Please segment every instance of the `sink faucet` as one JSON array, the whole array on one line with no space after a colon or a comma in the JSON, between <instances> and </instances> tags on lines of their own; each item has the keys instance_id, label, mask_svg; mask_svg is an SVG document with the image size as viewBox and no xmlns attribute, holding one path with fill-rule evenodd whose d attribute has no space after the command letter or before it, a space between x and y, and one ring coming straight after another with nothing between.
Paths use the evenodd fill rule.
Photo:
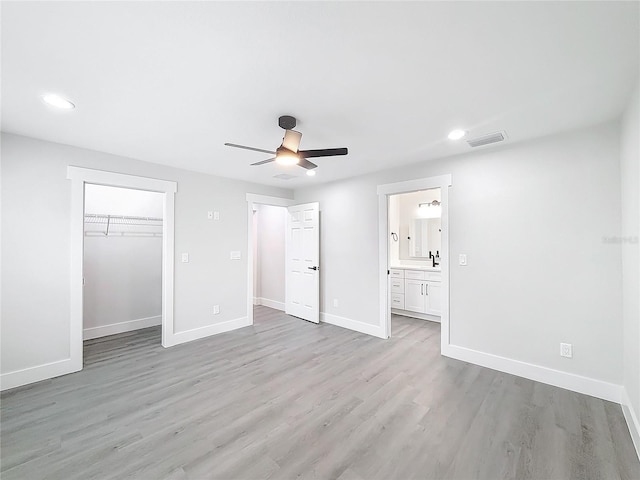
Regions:
<instances>
[{"instance_id":1,"label":"sink faucet","mask_svg":"<svg viewBox=\"0 0 640 480\"><path fill-rule=\"evenodd\" d=\"M440 265L440 262L439 251L436 251L436 255L433 255L430 250L429 255L429 256L432 260L432 265L435 269L435 267Z\"/></svg>"}]
</instances>

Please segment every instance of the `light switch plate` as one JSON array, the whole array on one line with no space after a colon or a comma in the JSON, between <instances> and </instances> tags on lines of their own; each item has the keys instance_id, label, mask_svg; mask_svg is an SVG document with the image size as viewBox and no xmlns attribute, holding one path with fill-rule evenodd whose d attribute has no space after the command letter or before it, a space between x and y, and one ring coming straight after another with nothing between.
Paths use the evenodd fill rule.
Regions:
<instances>
[{"instance_id":1,"label":"light switch plate","mask_svg":"<svg viewBox=\"0 0 640 480\"><path fill-rule=\"evenodd\" d=\"M467 255L465 254L459 254L459 265L462 266L466 266L467 264Z\"/></svg>"},{"instance_id":2,"label":"light switch plate","mask_svg":"<svg viewBox=\"0 0 640 480\"><path fill-rule=\"evenodd\" d=\"M213 213L212 211L208 211L207 214L207 218L211 220L212 218L213 220Z\"/></svg>"},{"instance_id":3,"label":"light switch plate","mask_svg":"<svg viewBox=\"0 0 640 480\"><path fill-rule=\"evenodd\" d=\"M231 251L230 254L230 259L233 260L240 260L241 256L241 252L239 251Z\"/></svg>"},{"instance_id":4,"label":"light switch plate","mask_svg":"<svg viewBox=\"0 0 640 480\"><path fill-rule=\"evenodd\" d=\"M220 309L219 305L214 305L213 308L213 314L215 315L220 313Z\"/></svg>"},{"instance_id":5,"label":"light switch plate","mask_svg":"<svg viewBox=\"0 0 640 480\"><path fill-rule=\"evenodd\" d=\"M189 261L189 254L187 253L182 253L181 258L182 262L184 263L188 263Z\"/></svg>"},{"instance_id":6,"label":"light switch plate","mask_svg":"<svg viewBox=\"0 0 640 480\"><path fill-rule=\"evenodd\" d=\"M216 212L213 212L213 219L215 220L219 220L220 218L220 213L218 211L214 211Z\"/></svg>"}]
</instances>

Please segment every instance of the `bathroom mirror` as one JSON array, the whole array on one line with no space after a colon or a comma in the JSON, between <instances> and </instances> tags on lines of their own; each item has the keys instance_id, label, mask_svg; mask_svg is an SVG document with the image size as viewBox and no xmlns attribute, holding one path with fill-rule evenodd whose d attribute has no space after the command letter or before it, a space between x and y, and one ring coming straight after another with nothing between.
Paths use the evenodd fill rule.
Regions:
<instances>
[{"instance_id":1,"label":"bathroom mirror","mask_svg":"<svg viewBox=\"0 0 640 480\"><path fill-rule=\"evenodd\" d=\"M409 256L415 258L429 258L430 251L435 255L437 251L441 250L441 218L414 218L410 224L409 233Z\"/></svg>"}]
</instances>

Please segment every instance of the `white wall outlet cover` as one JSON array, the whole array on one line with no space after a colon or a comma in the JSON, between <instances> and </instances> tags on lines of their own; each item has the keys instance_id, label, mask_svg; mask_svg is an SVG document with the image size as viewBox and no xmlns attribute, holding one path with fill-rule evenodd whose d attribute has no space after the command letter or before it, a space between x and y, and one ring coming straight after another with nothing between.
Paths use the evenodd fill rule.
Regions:
<instances>
[{"instance_id":1,"label":"white wall outlet cover","mask_svg":"<svg viewBox=\"0 0 640 480\"><path fill-rule=\"evenodd\" d=\"M241 252L239 251L231 251L230 254L230 259L233 260L239 260L241 257Z\"/></svg>"},{"instance_id":2,"label":"white wall outlet cover","mask_svg":"<svg viewBox=\"0 0 640 480\"><path fill-rule=\"evenodd\" d=\"M216 212L213 212L213 219L215 220L219 220L220 218L220 213L218 211L214 211Z\"/></svg>"},{"instance_id":3,"label":"white wall outlet cover","mask_svg":"<svg viewBox=\"0 0 640 480\"><path fill-rule=\"evenodd\" d=\"M333 302L333 307L337 308L339 305L338 299L334 299Z\"/></svg>"},{"instance_id":4,"label":"white wall outlet cover","mask_svg":"<svg viewBox=\"0 0 640 480\"><path fill-rule=\"evenodd\" d=\"M207 213L207 218L209 219L213 219L213 213L214 212L210 211L208 212Z\"/></svg>"},{"instance_id":5,"label":"white wall outlet cover","mask_svg":"<svg viewBox=\"0 0 640 480\"><path fill-rule=\"evenodd\" d=\"M560 356L568 358L572 358L572 344L564 343L560 343Z\"/></svg>"},{"instance_id":6,"label":"white wall outlet cover","mask_svg":"<svg viewBox=\"0 0 640 480\"><path fill-rule=\"evenodd\" d=\"M181 257L181 261L184 263L188 263L189 261L189 254L187 253L182 253Z\"/></svg>"},{"instance_id":7,"label":"white wall outlet cover","mask_svg":"<svg viewBox=\"0 0 640 480\"><path fill-rule=\"evenodd\" d=\"M214 305L213 308L213 312L214 316L215 314L219 314L220 313L220 309L219 305Z\"/></svg>"},{"instance_id":8,"label":"white wall outlet cover","mask_svg":"<svg viewBox=\"0 0 640 480\"><path fill-rule=\"evenodd\" d=\"M462 266L466 266L467 264L467 255L465 254L459 254L459 265Z\"/></svg>"}]
</instances>

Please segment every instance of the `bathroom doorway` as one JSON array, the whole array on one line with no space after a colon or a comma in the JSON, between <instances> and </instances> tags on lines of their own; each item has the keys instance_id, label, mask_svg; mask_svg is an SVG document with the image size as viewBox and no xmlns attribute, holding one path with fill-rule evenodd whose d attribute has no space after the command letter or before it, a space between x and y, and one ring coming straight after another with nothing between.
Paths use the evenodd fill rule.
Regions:
<instances>
[{"instance_id":1,"label":"bathroom doorway","mask_svg":"<svg viewBox=\"0 0 640 480\"><path fill-rule=\"evenodd\" d=\"M388 222L390 231L388 241L392 323L400 317L405 317L400 324L407 326L407 318L437 323L441 322L442 293L441 254L442 247L441 204L441 188L436 188L397 194L389 196Z\"/></svg>"},{"instance_id":2,"label":"bathroom doorway","mask_svg":"<svg viewBox=\"0 0 640 480\"><path fill-rule=\"evenodd\" d=\"M441 336L441 354L448 350L450 340L449 317L449 261L448 198L452 175L443 175L377 186L379 202L379 251L380 323L385 338L392 337L392 313L402 318L416 318L436 326L439 317ZM406 203L407 219L400 220L400 207ZM400 194L412 194L404 197ZM401 242L401 235L406 241Z\"/></svg>"}]
</instances>

